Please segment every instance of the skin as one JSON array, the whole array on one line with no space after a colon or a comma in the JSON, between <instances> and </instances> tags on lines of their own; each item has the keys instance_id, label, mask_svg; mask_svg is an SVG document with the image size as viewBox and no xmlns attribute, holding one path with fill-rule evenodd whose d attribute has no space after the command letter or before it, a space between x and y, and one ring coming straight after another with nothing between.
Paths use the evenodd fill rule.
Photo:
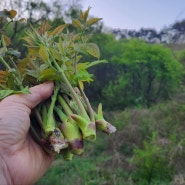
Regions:
<instances>
[{"instance_id":1,"label":"skin","mask_svg":"<svg viewBox=\"0 0 185 185\"><path fill-rule=\"evenodd\" d=\"M52 82L48 82L31 88L30 89L31 94L25 94L13 95L8 97L4 99L0 102L0 159L4 165L4 167L1 167L0 171L1 175L5 173L4 177L7 181L7 184L10 185L8 182L12 181L12 184L17 185L30 185L34 183L44 174L51 164L53 157L50 155L45 153L38 144L34 141L29 133L30 121L30 114L32 109L41 102L45 100L50 97L53 91L54 86ZM12 179L6 179L10 177Z\"/></svg>"}]
</instances>

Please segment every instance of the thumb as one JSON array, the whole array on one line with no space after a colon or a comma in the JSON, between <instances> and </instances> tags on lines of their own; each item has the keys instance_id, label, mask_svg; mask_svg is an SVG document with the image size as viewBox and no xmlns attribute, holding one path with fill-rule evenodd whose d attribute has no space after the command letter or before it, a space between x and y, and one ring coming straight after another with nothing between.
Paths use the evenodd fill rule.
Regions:
<instances>
[{"instance_id":1,"label":"thumb","mask_svg":"<svg viewBox=\"0 0 185 185\"><path fill-rule=\"evenodd\" d=\"M53 82L48 82L35 86L31 88L30 89L31 94L27 95L26 95L25 99L27 106L31 108L31 109L33 108L41 102L45 100L51 96L53 92L54 86Z\"/></svg>"}]
</instances>

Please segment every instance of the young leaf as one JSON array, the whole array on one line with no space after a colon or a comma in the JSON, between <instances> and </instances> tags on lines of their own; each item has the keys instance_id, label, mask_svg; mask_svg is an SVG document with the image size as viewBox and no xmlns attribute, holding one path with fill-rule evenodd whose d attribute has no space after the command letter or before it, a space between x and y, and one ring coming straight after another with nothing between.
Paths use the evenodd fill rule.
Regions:
<instances>
[{"instance_id":1,"label":"young leaf","mask_svg":"<svg viewBox=\"0 0 185 185\"><path fill-rule=\"evenodd\" d=\"M52 36L58 36L68 25L69 24L65 24L61 25L54 29L51 33Z\"/></svg>"},{"instance_id":2,"label":"young leaf","mask_svg":"<svg viewBox=\"0 0 185 185\"><path fill-rule=\"evenodd\" d=\"M49 58L49 55L46 49L43 45L41 45L39 50L39 54L41 58L44 62L48 62Z\"/></svg>"},{"instance_id":3,"label":"young leaf","mask_svg":"<svg viewBox=\"0 0 185 185\"><path fill-rule=\"evenodd\" d=\"M90 19L86 22L87 27L88 26L90 26L96 23L100 20L102 19L100 18L92 18Z\"/></svg>"},{"instance_id":4,"label":"young leaf","mask_svg":"<svg viewBox=\"0 0 185 185\"><path fill-rule=\"evenodd\" d=\"M58 53L60 52L58 52L54 49L51 47L49 49L52 55L55 59L60 61L61 59L61 55Z\"/></svg>"},{"instance_id":5,"label":"young leaf","mask_svg":"<svg viewBox=\"0 0 185 185\"><path fill-rule=\"evenodd\" d=\"M89 14L90 8L90 6L83 14L84 21L86 21Z\"/></svg>"},{"instance_id":6,"label":"young leaf","mask_svg":"<svg viewBox=\"0 0 185 185\"><path fill-rule=\"evenodd\" d=\"M84 28L83 27L81 23L78 19L73 19L72 21L72 25L77 28L80 29Z\"/></svg>"},{"instance_id":7,"label":"young leaf","mask_svg":"<svg viewBox=\"0 0 185 185\"><path fill-rule=\"evenodd\" d=\"M90 7L84 12L80 11L80 18L82 21L86 22L88 15L89 15Z\"/></svg>"},{"instance_id":8,"label":"young leaf","mask_svg":"<svg viewBox=\"0 0 185 185\"><path fill-rule=\"evenodd\" d=\"M7 90L0 90L0 100L1 100L10 95L15 91L13 90L9 90L11 89Z\"/></svg>"},{"instance_id":9,"label":"young leaf","mask_svg":"<svg viewBox=\"0 0 185 185\"><path fill-rule=\"evenodd\" d=\"M43 23L38 31L39 34L42 35L50 29L52 27L46 22L48 21L44 21L44 23Z\"/></svg>"},{"instance_id":10,"label":"young leaf","mask_svg":"<svg viewBox=\"0 0 185 185\"><path fill-rule=\"evenodd\" d=\"M82 10L80 10L79 18L83 21L84 21L84 16Z\"/></svg>"},{"instance_id":11,"label":"young leaf","mask_svg":"<svg viewBox=\"0 0 185 185\"><path fill-rule=\"evenodd\" d=\"M40 76L38 80L41 81L46 81L59 80L60 77L59 76L55 70L51 68L46 68L48 69L45 69L42 71Z\"/></svg>"},{"instance_id":12,"label":"young leaf","mask_svg":"<svg viewBox=\"0 0 185 185\"><path fill-rule=\"evenodd\" d=\"M27 87L24 88L18 91L14 91L13 94L23 94L21 93L26 94L30 94L29 88Z\"/></svg>"},{"instance_id":13,"label":"young leaf","mask_svg":"<svg viewBox=\"0 0 185 185\"><path fill-rule=\"evenodd\" d=\"M59 37L58 46L59 52L63 55L64 55L64 51L61 37Z\"/></svg>"},{"instance_id":14,"label":"young leaf","mask_svg":"<svg viewBox=\"0 0 185 185\"><path fill-rule=\"evenodd\" d=\"M90 62L85 62L81 63L78 63L77 65L77 69L78 71L86 69L89 63Z\"/></svg>"},{"instance_id":15,"label":"young leaf","mask_svg":"<svg viewBox=\"0 0 185 185\"><path fill-rule=\"evenodd\" d=\"M28 87L26 87L18 91L12 90L13 89L0 90L0 100L1 100L7 97L8 96L12 95L13 94L21 94L21 93L25 94L29 94L30 92Z\"/></svg>"},{"instance_id":16,"label":"young leaf","mask_svg":"<svg viewBox=\"0 0 185 185\"><path fill-rule=\"evenodd\" d=\"M20 61L19 62L17 65L17 68L21 75L26 71L26 66L28 65L29 61L29 59L27 58L25 58Z\"/></svg>"},{"instance_id":17,"label":"young leaf","mask_svg":"<svg viewBox=\"0 0 185 185\"><path fill-rule=\"evenodd\" d=\"M91 62L86 65L86 69L99 64L104 63L108 63L107 60L99 60Z\"/></svg>"},{"instance_id":18,"label":"young leaf","mask_svg":"<svg viewBox=\"0 0 185 185\"><path fill-rule=\"evenodd\" d=\"M97 58L100 58L100 52L99 48L96 44L92 43L87 43L86 46L86 51L91 55Z\"/></svg>"}]
</instances>

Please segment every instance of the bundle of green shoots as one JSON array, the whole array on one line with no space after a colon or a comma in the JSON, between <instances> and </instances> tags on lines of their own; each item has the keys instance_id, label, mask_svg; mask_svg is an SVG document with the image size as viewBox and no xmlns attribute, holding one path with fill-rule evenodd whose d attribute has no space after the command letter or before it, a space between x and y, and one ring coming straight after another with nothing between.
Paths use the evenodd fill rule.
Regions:
<instances>
[{"instance_id":1,"label":"bundle of green shoots","mask_svg":"<svg viewBox=\"0 0 185 185\"><path fill-rule=\"evenodd\" d=\"M79 19L72 19L73 32L70 32L67 24L62 24L54 29L46 22L41 25L38 29L31 28L27 30L24 38L28 51L26 57L22 59L19 58L20 52L9 48L10 40L6 33L6 28L16 15L16 10L9 11L5 10L0 12L0 25L4 25L0 30L1 41L0 42L1 46L0 51L0 61L3 65L4 70L0 70L0 100L10 95L20 93L30 93L28 88L46 81L53 81L55 86L52 96L47 101L40 103L37 107L32 110L31 117L31 126L30 131L36 140L46 152L51 153L62 154L66 160L71 160L74 154L79 155L83 154L84 150L84 140L91 141L96 141L96 130L98 129L108 134L114 133L117 129L104 119L101 102L96 113L93 109L84 91L84 82L92 82L92 75L87 70L91 67L98 64L107 62L104 60L99 60L100 56L100 52L98 47L95 43L89 42L89 37L86 32L91 26L99 21L99 18L88 18L90 8L83 12L80 10ZM93 56L97 60L89 62L83 62L82 59L87 54Z\"/></svg>"}]
</instances>

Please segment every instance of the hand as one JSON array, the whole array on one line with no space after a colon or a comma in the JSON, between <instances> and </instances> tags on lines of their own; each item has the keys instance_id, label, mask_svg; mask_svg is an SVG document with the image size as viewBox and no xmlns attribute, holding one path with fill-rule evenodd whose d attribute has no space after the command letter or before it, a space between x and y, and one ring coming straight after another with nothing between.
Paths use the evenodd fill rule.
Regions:
<instances>
[{"instance_id":1,"label":"hand","mask_svg":"<svg viewBox=\"0 0 185 185\"><path fill-rule=\"evenodd\" d=\"M1 168L3 163L8 172L11 178L12 184L17 185L28 185L32 184L38 180L44 173L50 165L52 161L52 157L44 152L38 144L34 141L29 133L30 123L30 117L31 109L33 108L42 101L48 98L52 94L54 86L52 82L48 82L31 88L30 89L31 94L25 94L13 95L6 98L0 102L0 160L2 161ZM0 179L2 176L0 174Z\"/></svg>"}]
</instances>

